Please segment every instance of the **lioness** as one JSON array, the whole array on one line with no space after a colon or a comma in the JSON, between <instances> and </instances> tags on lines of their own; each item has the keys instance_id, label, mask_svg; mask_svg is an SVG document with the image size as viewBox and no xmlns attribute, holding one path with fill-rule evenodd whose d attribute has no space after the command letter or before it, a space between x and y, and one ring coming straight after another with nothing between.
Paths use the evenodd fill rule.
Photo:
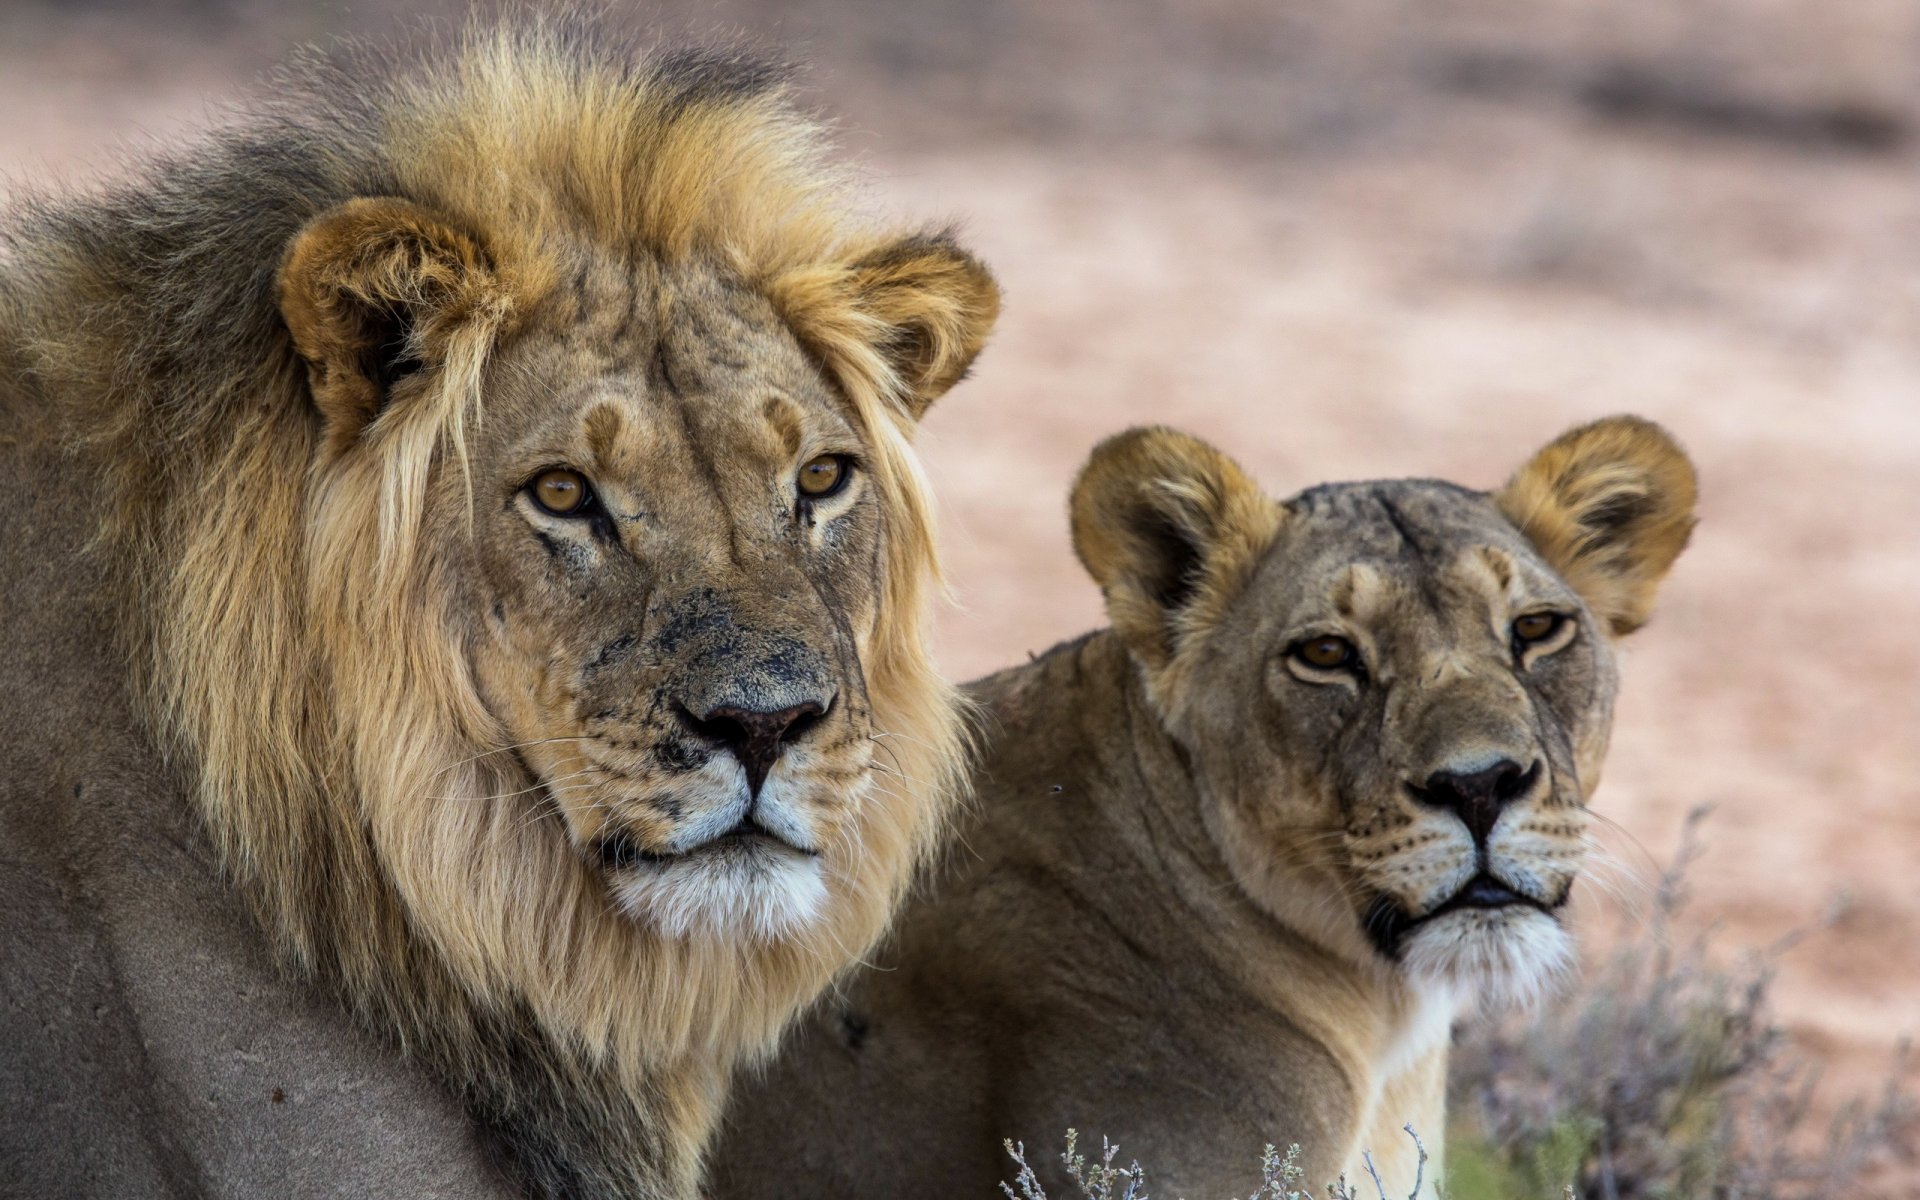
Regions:
<instances>
[{"instance_id":1,"label":"lioness","mask_svg":"<svg viewBox=\"0 0 1920 1200\"><path fill-rule=\"evenodd\" d=\"M716 1160L717 1196L982 1197L1010 1172L1002 1138L1053 1148L1069 1126L1113 1138L1154 1172L1154 1195L1241 1195L1262 1143L1300 1143L1311 1182L1357 1173L1369 1147L1392 1195L1406 1195L1415 1177L1410 1121L1430 1151L1424 1195L1440 1173L1448 1029L1466 1005L1521 1002L1546 990L1572 959L1561 916L1583 854L1587 801L1599 778L1618 679L1614 642L1646 621L1657 584L1688 540L1696 487L1689 461L1658 426L1623 416L1575 429L1547 446L1492 495L1430 480L1324 485L1275 503L1211 446L1167 429L1133 430L1098 447L1071 501L1075 549L1103 591L1112 625L972 687L985 712L977 812L957 831L950 863L868 969L810 1022L767 1077L744 1085ZM1043 1179L1058 1187L1054 1154L1034 1152Z\"/></svg>"},{"instance_id":2,"label":"lioness","mask_svg":"<svg viewBox=\"0 0 1920 1200\"><path fill-rule=\"evenodd\" d=\"M25 203L6 219L0 269L0 764L0 1195L687 1198L734 1063L766 1049L793 1014L875 938L948 806L961 729L921 637L933 552L911 430L979 352L999 305L991 275L946 234L870 223L776 66L729 52L636 53L602 30L541 25L487 32L421 58L313 61L251 117L97 195Z\"/></svg>"}]
</instances>

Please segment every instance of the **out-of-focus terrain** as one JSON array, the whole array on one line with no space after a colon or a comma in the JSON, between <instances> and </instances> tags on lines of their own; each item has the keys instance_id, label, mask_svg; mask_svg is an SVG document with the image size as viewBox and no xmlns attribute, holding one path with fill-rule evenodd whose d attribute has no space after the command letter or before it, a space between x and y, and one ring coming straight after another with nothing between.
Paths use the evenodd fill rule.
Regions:
<instances>
[{"instance_id":1,"label":"out-of-focus terrain","mask_svg":"<svg viewBox=\"0 0 1920 1200\"><path fill-rule=\"evenodd\" d=\"M1695 454L1705 482L1701 525L1649 628L1633 639L1602 810L1621 873L1586 897L1585 923L1601 931L1673 844L1689 807L1717 804L1693 880L1696 912L1724 925L1727 943L1760 945L1808 922L1844 891L1851 907L1789 957L1775 995L1794 1033L1829 1064L1829 1084L1864 1090L1884 1072L1894 1039L1920 1030L1920 7L1897 0L1637 0L1604 6L1561 0L1352 0L1336 5L1274 0L838 0L721 0L654 7L669 33L744 32L788 45L814 65L809 85L897 209L957 217L1006 285L1004 325L974 375L930 417L923 446L944 503L949 573L963 606L942 620L941 655L954 674L975 676L1101 622L1097 595L1069 551L1062 503L1073 471L1099 437L1138 422L1172 423L1219 442L1279 494L1325 479L1428 474L1489 487L1566 425L1625 409L1665 422ZM0 10L0 164L13 186L111 177L131 141L175 140L292 44L345 30L378 34L413 5L13 3Z\"/></svg>"}]
</instances>

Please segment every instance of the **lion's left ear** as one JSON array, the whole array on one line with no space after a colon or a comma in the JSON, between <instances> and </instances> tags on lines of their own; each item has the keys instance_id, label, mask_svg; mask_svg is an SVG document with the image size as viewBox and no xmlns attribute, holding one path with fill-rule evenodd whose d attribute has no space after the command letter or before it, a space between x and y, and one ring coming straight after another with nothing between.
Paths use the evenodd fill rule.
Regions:
<instances>
[{"instance_id":1,"label":"lion's left ear","mask_svg":"<svg viewBox=\"0 0 1920 1200\"><path fill-rule=\"evenodd\" d=\"M945 233L911 235L839 267L810 267L788 272L772 282L770 294L799 337L833 369L880 383L883 373L899 383L894 391L914 420L962 378L988 338L999 313L1000 291L989 270Z\"/></svg>"},{"instance_id":2,"label":"lion's left ear","mask_svg":"<svg viewBox=\"0 0 1920 1200\"><path fill-rule=\"evenodd\" d=\"M1615 416L1570 430L1539 451L1495 496L1496 504L1617 636L1632 632L1649 618L1657 586L1688 542L1693 527L1697 488L1695 472L1684 452L1662 427L1638 417Z\"/></svg>"},{"instance_id":3,"label":"lion's left ear","mask_svg":"<svg viewBox=\"0 0 1920 1200\"><path fill-rule=\"evenodd\" d=\"M307 364L312 395L336 449L350 445L393 401L407 380L445 365L454 337L477 320L496 320L507 307L495 273L479 241L428 210L407 200L381 197L352 199L317 216L294 237L284 255L278 278L279 305L298 352Z\"/></svg>"}]
</instances>

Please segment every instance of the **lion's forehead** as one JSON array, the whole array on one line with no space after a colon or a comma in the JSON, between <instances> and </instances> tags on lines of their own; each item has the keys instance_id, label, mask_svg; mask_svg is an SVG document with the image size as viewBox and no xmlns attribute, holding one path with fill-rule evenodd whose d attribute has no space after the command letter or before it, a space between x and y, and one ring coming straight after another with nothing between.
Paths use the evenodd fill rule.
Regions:
<instances>
[{"instance_id":1,"label":"lion's forehead","mask_svg":"<svg viewBox=\"0 0 1920 1200\"><path fill-rule=\"evenodd\" d=\"M588 354L596 350L618 357L633 357L633 351L648 351L662 335L670 336L681 351L723 362L738 361L742 356L731 351L744 343L758 341L799 350L797 343L766 297L758 290L714 268L694 262L669 265L646 255L610 255L591 247L581 247L564 256L552 273L556 283L538 293L517 324L517 332L568 341L574 353Z\"/></svg>"},{"instance_id":2,"label":"lion's forehead","mask_svg":"<svg viewBox=\"0 0 1920 1200\"><path fill-rule=\"evenodd\" d=\"M592 438L596 447L679 462L791 455L806 433L853 434L826 379L763 294L699 266L664 269L658 263L587 260L577 267L570 281L542 299L514 337L500 346L487 399L488 415L507 435Z\"/></svg>"}]
</instances>

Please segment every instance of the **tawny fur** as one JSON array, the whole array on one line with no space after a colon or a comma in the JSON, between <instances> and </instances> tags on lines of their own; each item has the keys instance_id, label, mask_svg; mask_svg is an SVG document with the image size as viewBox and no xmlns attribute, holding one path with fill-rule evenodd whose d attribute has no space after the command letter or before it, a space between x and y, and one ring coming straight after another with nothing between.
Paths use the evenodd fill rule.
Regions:
<instances>
[{"instance_id":1,"label":"tawny fur","mask_svg":"<svg viewBox=\"0 0 1920 1200\"><path fill-rule=\"evenodd\" d=\"M976 806L955 833L953 852L864 971L814 1017L768 1073L743 1084L716 1158L715 1194L727 1200L806 1193L850 1198L982 1196L1012 1173L1001 1140L1022 1141L1049 1189L1066 1188L1050 1151L1070 1126L1146 1165L1155 1195L1245 1195L1261 1144L1300 1144L1311 1192L1340 1173L1359 1186L1368 1151L1394 1197L1413 1191L1415 1151L1400 1128L1411 1121L1430 1151L1421 1196L1433 1197L1444 1169L1446 1054L1453 1019L1468 1008L1532 1003L1558 986L1571 956L1559 915L1586 851L1586 803L1599 779L1618 680L1613 642L1624 610L1643 616L1692 519L1693 471L1669 437L1647 422L1618 417L1571 432L1539 453L1496 495L1425 479L1325 485L1276 503L1214 447L1168 429L1133 430L1098 447L1070 503L1076 552L1102 589L1112 626L971 686L984 711ZM1459 809L1433 798L1440 772L1472 773L1500 760L1532 767L1478 842ZM1301 657L1301 645L1330 635L1348 640L1357 658L1350 668L1319 671ZM1498 878L1518 903L1441 909L1483 872ZM1515 642L1514 619L1547 610L1566 620L1535 643ZM1598 519L1595 504L1629 489L1636 519ZM1542 513L1584 524L1578 537L1536 532Z\"/></svg>"},{"instance_id":2,"label":"tawny fur","mask_svg":"<svg viewBox=\"0 0 1920 1200\"><path fill-rule=\"evenodd\" d=\"M301 986L345 1003L363 1028L436 1075L506 1146L521 1185L539 1194L688 1196L732 1064L768 1049L792 1014L875 939L954 794L962 741L953 699L926 655L923 620L935 572L927 493L908 440L914 421L978 353L999 303L991 278L945 234L900 231L868 218L812 122L792 107L782 69L733 53L636 54L613 38L558 22L476 33L447 48L390 60L364 51L308 62L276 82L276 101L196 148L94 198L26 202L13 220L0 300L0 384L9 446L87 481L74 499L111 602L121 664L73 661L70 671L124 671L153 750L172 765L223 866ZM503 347L536 338L558 346L595 316L578 281L613 263L665 297L718 294L776 321L766 336L797 343L857 438L878 515L872 585L835 618L856 641L863 708L888 769L825 849L825 915L787 938L669 936L622 910L580 855L583 826L540 817L539 782L502 750L504 721L477 685L468 558L482 443ZM390 387L366 365L384 353L413 373Z\"/></svg>"}]
</instances>

